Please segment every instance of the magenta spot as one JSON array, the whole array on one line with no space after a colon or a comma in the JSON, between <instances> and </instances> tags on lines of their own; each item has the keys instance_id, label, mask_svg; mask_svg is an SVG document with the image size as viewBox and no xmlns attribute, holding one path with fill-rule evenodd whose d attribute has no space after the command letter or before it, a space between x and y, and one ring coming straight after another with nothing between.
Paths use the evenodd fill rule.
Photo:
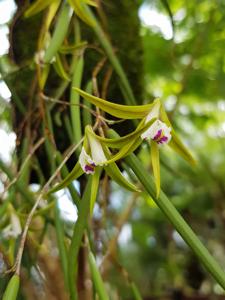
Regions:
<instances>
[{"instance_id":1,"label":"magenta spot","mask_svg":"<svg viewBox=\"0 0 225 300\"><path fill-rule=\"evenodd\" d=\"M85 172L92 172L90 173L94 172L94 170L95 164L90 164L92 165L85 165Z\"/></svg>"},{"instance_id":2,"label":"magenta spot","mask_svg":"<svg viewBox=\"0 0 225 300\"><path fill-rule=\"evenodd\" d=\"M155 140L155 141L159 139L162 133L162 129L160 129L160 131L159 129L157 133L154 137L153 140Z\"/></svg>"},{"instance_id":3,"label":"magenta spot","mask_svg":"<svg viewBox=\"0 0 225 300\"><path fill-rule=\"evenodd\" d=\"M161 139L157 141L158 144L162 144L167 142L168 141L168 137L164 136L160 138Z\"/></svg>"}]
</instances>

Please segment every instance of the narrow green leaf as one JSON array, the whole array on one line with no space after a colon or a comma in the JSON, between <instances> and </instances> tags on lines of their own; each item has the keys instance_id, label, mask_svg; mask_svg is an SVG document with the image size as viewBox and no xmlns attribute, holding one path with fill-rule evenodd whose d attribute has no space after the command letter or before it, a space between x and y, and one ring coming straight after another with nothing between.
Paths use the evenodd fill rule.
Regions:
<instances>
[{"instance_id":1,"label":"narrow green leaf","mask_svg":"<svg viewBox=\"0 0 225 300\"><path fill-rule=\"evenodd\" d=\"M142 298L140 292L137 287L135 283L133 281L131 284L131 288L134 296L134 300L142 300Z\"/></svg>"},{"instance_id":2,"label":"narrow green leaf","mask_svg":"<svg viewBox=\"0 0 225 300\"><path fill-rule=\"evenodd\" d=\"M107 292L105 288L104 283L101 276L98 268L96 264L95 258L91 251L89 251L88 255L88 259L91 272L94 285L95 288L99 297L99 300L109 300L109 298L107 294Z\"/></svg>"},{"instance_id":3,"label":"narrow green leaf","mask_svg":"<svg viewBox=\"0 0 225 300\"><path fill-rule=\"evenodd\" d=\"M66 177L66 178L54 187L48 191L47 195L51 194L52 193L56 192L68 186L71 182L79 177L84 173L80 165L79 161L78 161L72 170Z\"/></svg>"},{"instance_id":4,"label":"narrow green leaf","mask_svg":"<svg viewBox=\"0 0 225 300\"><path fill-rule=\"evenodd\" d=\"M54 32L49 45L46 51L43 59L44 63L50 63L52 59L55 55L59 49L62 44L68 30L69 24L70 24L70 20L72 16L72 12L70 6L66 4L64 4L61 9L57 22Z\"/></svg>"},{"instance_id":5,"label":"narrow green leaf","mask_svg":"<svg viewBox=\"0 0 225 300\"><path fill-rule=\"evenodd\" d=\"M49 73L50 69L50 65L44 65L41 72L39 80L39 84L41 89L43 90L45 86Z\"/></svg>"},{"instance_id":6,"label":"narrow green leaf","mask_svg":"<svg viewBox=\"0 0 225 300\"><path fill-rule=\"evenodd\" d=\"M91 6L97 7L97 2L96 4L95 0L84 0L85 3Z\"/></svg>"},{"instance_id":7,"label":"narrow green leaf","mask_svg":"<svg viewBox=\"0 0 225 300\"><path fill-rule=\"evenodd\" d=\"M83 123L84 127L88 126L86 125L91 125L92 123L92 118L91 114L89 110L84 108L82 111ZM87 83L85 91L91 94L93 89L92 82L91 80ZM85 100L84 101L83 103L90 109L92 108L92 104L89 102Z\"/></svg>"},{"instance_id":8,"label":"narrow green leaf","mask_svg":"<svg viewBox=\"0 0 225 300\"><path fill-rule=\"evenodd\" d=\"M55 0L50 4L47 15L45 19L46 24L45 25L45 32L48 32L49 30L50 25L51 25L53 20L60 5L61 1L62 0Z\"/></svg>"},{"instance_id":9,"label":"narrow green leaf","mask_svg":"<svg viewBox=\"0 0 225 300\"><path fill-rule=\"evenodd\" d=\"M78 88L74 87L74 91L78 93L84 98L88 101L90 102L104 111L114 116L119 118L130 119L140 119L145 117L153 107L153 104L142 105L138 106L134 105L132 106L122 105L107 101L89 94L85 92Z\"/></svg>"},{"instance_id":10,"label":"narrow green leaf","mask_svg":"<svg viewBox=\"0 0 225 300\"><path fill-rule=\"evenodd\" d=\"M60 214L58 205L58 201L57 200L54 204L55 218L55 226L57 241L59 251L59 255L63 272L65 286L67 290L68 288L68 255L64 239L65 237L61 219L60 218Z\"/></svg>"},{"instance_id":11,"label":"narrow green leaf","mask_svg":"<svg viewBox=\"0 0 225 300\"><path fill-rule=\"evenodd\" d=\"M82 41L78 43L77 43L74 45L64 45L60 47L59 52L63 54L73 54L74 52L83 48L87 45L87 42L86 41Z\"/></svg>"},{"instance_id":12,"label":"narrow green leaf","mask_svg":"<svg viewBox=\"0 0 225 300\"><path fill-rule=\"evenodd\" d=\"M154 177L156 186L156 198L160 197L159 196L160 190L160 164L159 153L159 149L157 143L155 141L151 141L150 146L151 144L151 160L152 164L153 172Z\"/></svg>"},{"instance_id":13,"label":"narrow green leaf","mask_svg":"<svg viewBox=\"0 0 225 300\"><path fill-rule=\"evenodd\" d=\"M53 2L56 0L38 0L36 1L31 5L29 7L25 12L25 17L27 17L27 18L32 16L40 12L46 8Z\"/></svg>"},{"instance_id":14,"label":"narrow green leaf","mask_svg":"<svg viewBox=\"0 0 225 300\"><path fill-rule=\"evenodd\" d=\"M87 24L90 26L92 26L95 24L95 20L92 17L87 9L86 4L93 5L91 6L96 6L94 2L94 1L75 0L68 0L69 3L74 10L77 16Z\"/></svg>"},{"instance_id":15,"label":"narrow green leaf","mask_svg":"<svg viewBox=\"0 0 225 300\"><path fill-rule=\"evenodd\" d=\"M93 211L97 196L99 187L99 183L100 177L102 170L102 168L101 167L97 167L95 168L95 172L92 176L91 191L90 209L90 213L92 216Z\"/></svg>"},{"instance_id":16,"label":"narrow green leaf","mask_svg":"<svg viewBox=\"0 0 225 300\"><path fill-rule=\"evenodd\" d=\"M72 300L76 300L77 298L76 283L75 285L76 280L76 276L78 263L78 254L82 239L86 225L88 220L88 216L90 211L91 186L91 183L92 179L90 175L88 179L88 180L82 199L80 203L78 214L78 218L75 224L73 234L69 251L68 270L69 277L70 299Z\"/></svg>"},{"instance_id":17,"label":"narrow green leaf","mask_svg":"<svg viewBox=\"0 0 225 300\"><path fill-rule=\"evenodd\" d=\"M16 300L19 288L20 283L20 279L18 275L13 275L10 280L7 286L3 296L3 300Z\"/></svg>"},{"instance_id":18,"label":"narrow green leaf","mask_svg":"<svg viewBox=\"0 0 225 300\"><path fill-rule=\"evenodd\" d=\"M71 105L70 109L71 113L72 125L74 137L74 143L78 143L81 140L82 136L81 124L80 109L79 105L80 101L79 93L74 92L73 86L80 87L81 83L84 65L84 64L83 56L82 55L77 58L76 64L73 75L70 94L70 101ZM80 150L80 147L77 149Z\"/></svg>"},{"instance_id":19,"label":"narrow green leaf","mask_svg":"<svg viewBox=\"0 0 225 300\"><path fill-rule=\"evenodd\" d=\"M68 185L68 188L72 199L76 206L79 207L80 202L80 198L79 194L74 186L72 182ZM65 179L69 174L69 172L67 168L66 164L64 164L61 170L62 178ZM57 152L56 155L56 159L59 166L62 161L62 156L60 152Z\"/></svg>"},{"instance_id":20,"label":"narrow green leaf","mask_svg":"<svg viewBox=\"0 0 225 300\"><path fill-rule=\"evenodd\" d=\"M56 52L55 58L56 58L54 62L53 61L53 66L56 72L63 80L70 81L70 77L69 76L65 70L60 57Z\"/></svg>"}]
</instances>

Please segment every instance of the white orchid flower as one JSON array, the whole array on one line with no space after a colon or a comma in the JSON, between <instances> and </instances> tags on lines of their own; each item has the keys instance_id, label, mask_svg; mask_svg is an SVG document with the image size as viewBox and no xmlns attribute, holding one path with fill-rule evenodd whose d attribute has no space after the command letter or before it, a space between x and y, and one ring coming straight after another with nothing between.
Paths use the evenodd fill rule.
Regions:
<instances>
[{"instance_id":1,"label":"white orchid flower","mask_svg":"<svg viewBox=\"0 0 225 300\"><path fill-rule=\"evenodd\" d=\"M94 174L96 165L97 166L102 166L106 164L107 159L105 155L101 145L99 141L94 138L94 137L90 135L88 138L91 153L91 157L89 154L88 155L83 145L79 158L79 162L82 169L86 174Z\"/></svg>"},{"instance_id":2,"label":"white orchid flower","mask_svg":"<svg viewBox=\"0 0 225 300\"><path fill-rule=\"evenodd\" d=\"M168 127L165 123L158 119L159 117L160 111L160 106L161 106L160 102L156 102L156 103L152 109L149 113L146 118L145 123L149 122L151 119L156 118L158 118L157 119L141 136L141 138L145 140L149 138L154 141L159 145L161 145L169 143L171 139L171 127Z\"/></svg>"}]
</instances>

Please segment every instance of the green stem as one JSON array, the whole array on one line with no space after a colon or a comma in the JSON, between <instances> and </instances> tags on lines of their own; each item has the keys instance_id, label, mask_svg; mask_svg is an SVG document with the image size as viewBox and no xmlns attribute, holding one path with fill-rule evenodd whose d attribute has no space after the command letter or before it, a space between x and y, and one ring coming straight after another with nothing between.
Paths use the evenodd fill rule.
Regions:
<instances>
[{"instance_id":1,"label":"green stem","mask_svg":"<svg viewBox=\"0 0 225 300\"><path fill-rule=\"evenodd\" d=\"M84 129L87 125L91 125L92 123L92 119L90 111L86 110L88 109L83 109L82 111L83 123ZM85 90L87 93L92 94L92 81L89 81L86 86ZM92 106L90 102L85 100L84 98L83 102L90 110Z\"/></svg>"},{"instance_id":2,"label":"green stem","mask_svg":"<svg viewBox=\"0 0 225 300\"><path fill-rule=\"evenodd\" d=\"M55 212L55 224L57 240L59 252L60 259L64 277L65 286L67 289L68 291L68 255L66 247L64 240L64 231L62 226L62 222L60 218L60 213L58 205L58 201L55 201L55 206L54 204Z\"/></svg>"},{"instance_id":3,"label":"green stem","mask_svg":"<svg viewBox=\"0 0 225 300\"><path fill-rule=\"evenodd\" d=\"M78 143L81 139L82 137L81 124L80 109L79 105L80 101L80 97L78 93L74 91L73 87L80 87L82 78L84 61L83 59L83 55L81 55L77 60L74 72L72 81L70 98L71 108L71 115L72 125L74 137L74 143ZM79 147L78 151L81 148Z\"/></svg>"},{"instance_id":4,"label":"green stem","mask_svg":"<svg viewBox=\"0 0 225 300\"><path fill-rule=\"evenodd\" d=\"M84 194L80 203L78 215L78 218L75 225L69 251L68 272L69 279L70 297L71 300L77 300L76 281L77 266L77 262L78 254L82 239L85 227L86 226L89 213L90 209L90 196L91 190L92 176L89 176L88 182L85 189Z\"/></svg>"},{"instance_id":5,"label":"green stem","mask_svg":"<svg viewBox=\"0 0 225 300\"><path fill-rule=\"evenodd\" d=\"M80 202L80 198L79 194L73 185L73 183L69 184L67 188L68 188L72 199L77 208L79 208ZM62 167L61 172L63 179L69 174L69 172L66 166L66 164ZM56 156L56 160L59 165L62 161L62 157L60 152L57 152Z\"/></svg>"},{"instance_id":6,"label":"green stem","mask_svg":"<svg viewBox=\"0 0 225 300\"><path fill-rule=\"evenodd\" d=\"M191 248L205 267L211 274L218 283L225 289L225 274L224 272L217 262L208 251L193 231L182 217L177 210L169 200L165 194L161 191L157 200L155 197L156 194L154 182L152 178L145 169L143 165L139 159L133 154L124 159L131 168L138 178L146 190L166 216L180 234L184 240Z\"/></svg>"},{"instance_id":7,"label":"green stem","mask_svg":"<svg viewBox=\"0 0 225 300\"><path fill-rule=\"evenodd\" d=\"M72 11L69 5L68 4L64 4L61 11L57 22L56 27L49 45L45 53L44 60L43 58L44 63L49 63L55 55L62 44L65 37L67 33L70 22L71 17L72 15Z\"/></svg>"},{"instance_id":8,"label":"green stem","mask_svg":"<svg viewBox=\"0 0 225 300\"><path fill-rule=\"evenodd\" d=\"M103 280L102 279L101 275L96 264L95 258L91 251L89 249L88 258L89 264L93 280L95 288L98 294L99 298L99 300L109 300L109 298L106 291Z\"/></svg>"}]
</instances>

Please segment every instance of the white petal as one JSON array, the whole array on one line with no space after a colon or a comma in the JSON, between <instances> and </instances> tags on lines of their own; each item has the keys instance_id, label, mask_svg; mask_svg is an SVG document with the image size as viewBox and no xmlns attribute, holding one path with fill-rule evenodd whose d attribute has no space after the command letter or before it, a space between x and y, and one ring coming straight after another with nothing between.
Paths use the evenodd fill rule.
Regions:
<instances>
[{"instance_id":1,"label":"white petal","mask_svg":"<svg viewBox=\"0 0 225 300\"><path fill-rule=\"evenodd\" d=\"M152 109L146 117L145 123L149 122L150 120L154 118L158 118L159 116L160 104L161 106L160 102L156 102Z\"/></svg>"},{"instance_id":2,"label":"white petal","mask_svg":"<svg viewBox=\"0 0 225 300\"><path fill-rule=\"evenodd\" d=\"M89 174L93 174L95 172L89 171L88 172L86 166L89 165L95 164L96 165L89 155L86 152L84 148L83 146L79 157L79 162L81 166L81 167L85 173Z\"/></svg>"},{"instance_id":3,"label":"white petal","mask_svg":"<svg viewBox=\"0 0 225 300\"><path fill-rule=\"evenodd\" d=\"M90 134L89 136L88 134L88 138L90 145L91 151L91 155L93 160L96 165L100 165L101 166L105 164L107 160L107 159L104 153L101 145L99 141Z\"/></svg>"},{"instance_id":4,"label":"white petal","mask_svg":"<svg viewBox=\"0 0 225 300\"><path fill-rule=\"evenodd\" d=\"M146 138L154 139L157 134L159 130L162 130L163 134L163 136L167 138L168 139L161 144L169 143L168 142L170 141L171 137L171 128L169 127L164 123L159 120L156 120L150 127L149 129L144 132L141 136L142 139L148 139Z\"/></svg>"}]
</instances>

